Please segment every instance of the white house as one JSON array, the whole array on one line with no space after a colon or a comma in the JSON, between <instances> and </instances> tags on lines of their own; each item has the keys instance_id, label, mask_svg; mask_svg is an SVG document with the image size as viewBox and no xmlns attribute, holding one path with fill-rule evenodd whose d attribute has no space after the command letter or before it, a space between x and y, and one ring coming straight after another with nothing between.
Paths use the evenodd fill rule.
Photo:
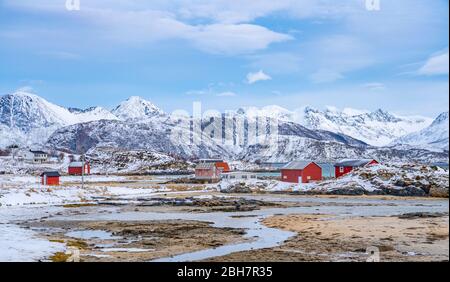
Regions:
<instances>
[{"instance_id":1,"label":"white house","mask_svg":"<svg viewBox=\"0 0 450 282\"><path fill-rule=\"evenodd\" d=\"M242 181L249 180L254 180L258 179L258 175L255 173L249 172L245 172L237 171L239 172L234 172L226 173L222 174L222 179L233 180L244 180Z\"/></svg>"},{"instance_id":2,"label":"white house","mask_svg":"<svg viewBox=\"0 0 450 282\"><path fill-rule=\"evenodd\" d=\"M20 158L21 158L28 162L33 163L44 163L48 161L48 155L46 152L40 151L35 151L32 150L24 152Z\"/></svg>"}]
</instances>

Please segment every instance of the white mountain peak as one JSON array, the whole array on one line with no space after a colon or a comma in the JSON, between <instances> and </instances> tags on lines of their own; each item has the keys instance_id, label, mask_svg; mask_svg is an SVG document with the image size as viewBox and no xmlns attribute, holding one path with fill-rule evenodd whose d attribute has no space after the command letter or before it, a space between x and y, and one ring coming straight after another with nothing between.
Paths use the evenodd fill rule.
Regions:
<instances>
[{"instance_id":1,"label":"white mountain peak","mask_svg":"<svg viewBox=\"0 0 450 282\"><path fill-rule=\"evenodd\" d=\"M162 115L165 113L159 108L151 102L142 98L138 96L132 96L118 105L112 112L115 115L121 120L144 119Z\"/></svg>"},{"instance_id":2,"label":"white mountain peak","mask_svg":"<svg viewBox=\"0 0 450 282\"><path fill-rule=\"evenodd\" d=\"M449 150L449 112L444 112L439 115L433 122L430 126L418 131L399 138L393 141L392 145L409 145L422 148L434 150Z\"/></svg>"},{"instance_id":3,"label":"white mountain peak","mask_svg":"<svg viewBox=\"0 0 450 282\"><path fill-rule=\"evenodd\" d=\"M21 89L11 94L0 96L0 142L0 146L9 145L12 143L29 145L43 143L56 130L62 127L71 125L105 119L118 119L108 111L101 108L92 108L84 111L74 112L70 110L52 103L26 89Z\"/></svg>"}]
</instances>

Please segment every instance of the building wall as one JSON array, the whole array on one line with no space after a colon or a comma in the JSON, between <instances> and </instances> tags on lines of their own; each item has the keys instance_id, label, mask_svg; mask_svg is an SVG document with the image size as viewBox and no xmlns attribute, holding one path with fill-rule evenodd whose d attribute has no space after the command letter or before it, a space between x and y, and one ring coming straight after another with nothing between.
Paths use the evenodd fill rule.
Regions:
<instances>
[{"instance_id":1,"label":"building wall","mask_svg":"<svg viewBox=\"0 0 450 282\"><path fill-rule=\"evenodd\" d=\"M353 167L347 166L343 167L337 166L336 168L335 166L335 170L336 178L337 178L341 177L349 173L353 170ZM341 172L341 168L343 168L343 169Z\"/></svg>"},{"instance_id":2,"label":"building wall","mask_svg":"<svg viewBox=\"0 0 450 282\"><path fill-rule=\"evenodd\" d=\"M343 166L343 171L341 171L341 167L335 167L335 170L336 178L338 178L347 174L353 171L354 167L349 166L345 166L344 168ZM369 166L375 165L379 164L375 159L368 164L366 165Z\"/></svg>"},{"instance_id":3,"label":"building wall","mask_svg":"<svg viewBox=\"0 0 450 282\"><path fill-rule=\"evenodd\" d=\"M322 180L322 169L317 165L313 163L311 163L311 164L307 166L302 170L298 169L299 170L289 170L285 169L281 170L282 177L282 181L284 182L293 183L299 183L299 177L302 177L302 183L308 183L312 181L318 181Z\"/></svg>"},{"instance_id":4,"label":"building wall","mask_svg":"<svg viewBox=\"0 0 450 282\"><path fill-rule=\"evenodd\" d=\"M308 165L303 171L302 179L303 183L308 183L312 181L321 181L322 179L322 171L321 167L314 163L312 163Z\"/></svg>"},{"instance_id":5,"label":"building wall","mask_svg":"<svg viewBox=\"0 0 450 282\"><path fill-rule=\"evenodd\" d=\"M196 168L195 173L196 178L201 179L214 179L218 178L218 176L215 169L197 169Z\"/></svg>"},{"instance_id":6,"label":"building wall","mask_svg":"<svg viewBox=\"0 0 450 282\"><path fill-rule=\"evenodd\" d=\"M301 177L303 172L302 170L288 170L284 169L282 170L281 171L281 177L283 182L294 183L299 183L299 177Z\"/></svg>"},{"instance_id":7,"label":"building wall","mask_svg":"<svg viewBox=\"0 0 450 282\"><path fill-rule=\"evenodd\" d=\"M80 167L69 167L68 170L68 174L73 175L82 175L82 168ZM86 175L90 174L90 167L87 163L84 168L84 174Z\"/></svg>"},{"instance_id":8,"label":"building wall","mask_svg":"<svg viewBox=\"0 0 450 282\"><path fill-rule=\"evenodd\" d=\"M71 175L81 175L82 173L82 168L80 167L69 167L68 172Z\"/></svg>"},{"instance_id":9,"label":"building wall","mask_svg":"<svg viewBox=\"0 0 450 282\"><path fill-rule=\"evenodd\" d=\"M42 182L41 180L42 185L55 186L59 185L59 177L42 177ZM46 184L45 182L46 179Z\"/></svg>"}]
</instances>

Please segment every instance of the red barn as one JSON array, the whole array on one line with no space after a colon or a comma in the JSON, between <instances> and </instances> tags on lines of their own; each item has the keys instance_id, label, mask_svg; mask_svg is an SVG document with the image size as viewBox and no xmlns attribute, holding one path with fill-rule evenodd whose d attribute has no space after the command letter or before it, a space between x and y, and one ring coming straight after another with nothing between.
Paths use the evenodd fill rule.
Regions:
<instances>
[{"instance_id":1,"label":"red barn","mask_svg":"<svg viewBox=\"0 0 450 282\"><path fill-rule=\"evenodd\" d=\"M227 173L231 171L231 170L228 163L226 162L216 162L215 164L216 168L220 170L220 173Z\"/></svg>"},{"instance_id":2,"label":"red barn","mask_svg":"<svg viewBox=\"0 0 450 282\"><path fill-rule=\"evenodd\" d=\"M318 181L322 180L322 170L320 166L313 162L309 161L295 161L290 163L281 169L282 181L292 183L308 183L312 181Z\"/></svg>"},{"instance_id":3,"label":"red barn","mask_svg":"<svg viewBox=\"0 0 450 282\"><path fill-rule=\"evenodd\" d=\"M218 180L220 177L220 170L216 167L215 163L200 163L196 166L195 171L195 177L196 179L212 181L213 180Z\"/></svg>"},{"instance_id":4,"label":"red barn","mask_svg":"<svg viewBox=\"0 0 450 282\"><path fill-rule=\"evenodd\" d=\"M90 173L90 164L86 162L83 166L83 162L73 162L69 164L68 170L68 174L71 175L80 175L84 174L85 175L89 175Z\"/></svg>"},{"instance_id":5,"label":"red barn","mask_svg":"<svg viewBox=\"0 0 450 282\"><path fill-rule=\"evenodd\" d=\"M59 172L55 171L48 171L50 172L45 172L41 174L41 184L43 185L54 186L58 186L60 183L60 176Z\"/></svg>"},{"instance_id":6,"label":"red barn","mask_svg":"<svg viewBox=\"0 0 450 282\"><path fill-rule=\"evenodd\" d=\"M355 168L368 166L375 165L379 164L379 162L373 159L351 159L347 160L343 160L335 164L335 174L336 178L338 178L349 173L355 169Z\"/></svg>"}]
</instances>

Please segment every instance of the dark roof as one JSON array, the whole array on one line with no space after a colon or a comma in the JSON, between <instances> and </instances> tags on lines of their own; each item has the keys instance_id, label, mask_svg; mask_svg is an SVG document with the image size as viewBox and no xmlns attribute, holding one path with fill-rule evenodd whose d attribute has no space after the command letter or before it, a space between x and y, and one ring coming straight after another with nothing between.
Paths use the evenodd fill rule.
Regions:
<instances>
[{"instance_id":1,"label":"dark roof","mask_svg":"<svg viewBox=\"0 0 450 282\"><path fill-rule=\"evenodd\" d=\"M48 153L41 151L36 151L30 150L31 153L36 154L48 154Z\"/></svg>"},{"instance_id":2,"label":"dark roof","mask_svg":"<svg viewBox=\"0 0 450 282\"><path fill-rule=\"evenodd\" d=\"M375 160L373 159L347 159L336 163L334 166L339 167L360 167L365 166L371 162Z\"/></svg>"},{"instance_id":3,"label":"dark roof","mask_svg":"<svg viewBox=\"0 0 450 282\"><path fill-rule=\"evenodd\" d=\"M312 163L315 163L311 161L293 161L283 167L282 169L287 170L302 170Z\"/></svg>"},{"instance_id":4,"label":"dark roof","mask_svg":"<svg viewBox=\"0 0 450 282\"><path fill-rule=\"evenodd\" d=\"M61 176L59 172L55 171L47 171L49 172L44 172L40 175L43 176L47 175L45 176L49 177L59 177Z\"/></svg>"}]
</instances>

